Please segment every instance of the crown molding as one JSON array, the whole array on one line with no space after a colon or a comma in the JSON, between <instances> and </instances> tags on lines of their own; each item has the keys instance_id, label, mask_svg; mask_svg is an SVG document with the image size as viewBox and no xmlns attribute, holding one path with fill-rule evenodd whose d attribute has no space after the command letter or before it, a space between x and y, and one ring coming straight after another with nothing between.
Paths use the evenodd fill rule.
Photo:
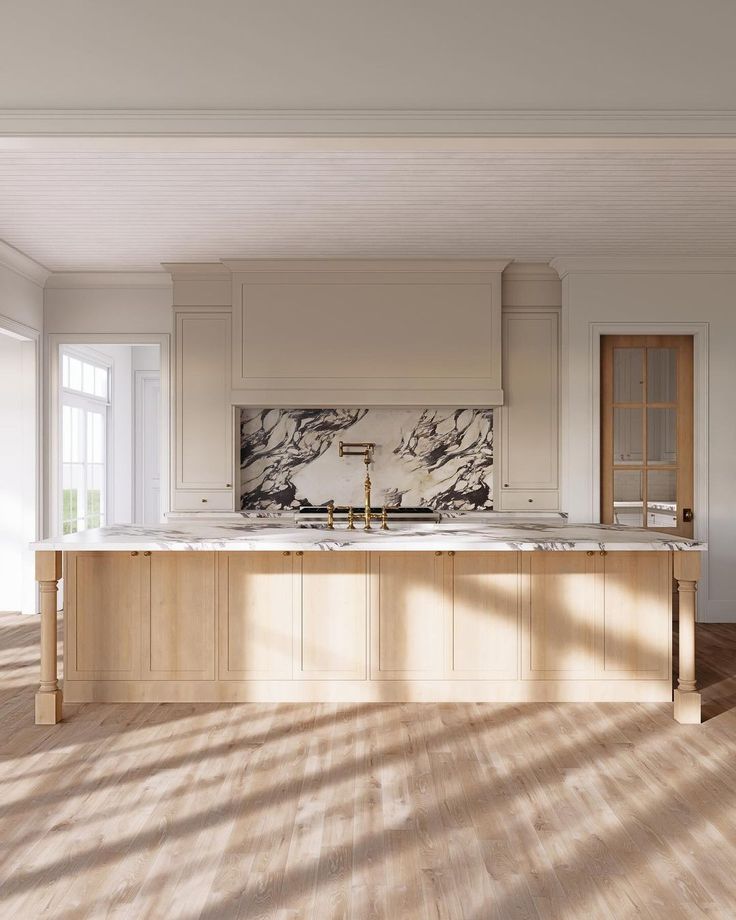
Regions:
<instances>
[{"instance_id":1,"label":"crown molding","mask_svg":"<svg viewBox=\"0 0 736 920\"><path fill-rule=\"evenodd\" d=\"M19 250L4 241L0 240L0 265L36 284L43 287L50 274L49 269L34 260Z\"/></svg>"},{"instance_id":2,"label":"crown molding","mask_svg":"<svg viewBox=\"0 0 736 920\"><path fill-rule=\"evenodd\" d=\"M638 136L645 137L689 136L696 137L736 137L736 110L594 110L519 110L313 109L309 110L193 109L67 109L0 109L0 135L23 137L32 136L101 136L198 137L398 136L522 137L527 136L592 137Z\"/></svg>"},{"instance_id":3,"label":"crown molding","mask_svg":"<svg viewBox=\"0 0 736 920\"><path fill-rule=\"evenodd\" d=\"M179 278L187 280L213 280L217 281L222 280L230 275L230 270L223 262L214 262L198 263L194 262L180 263L166 262L161 263L166 272L170 274L173 278Z\"/></svg>"},{"instance_id":4,"label":"crown molding","mask_svg":"<svg viewBox=\"0 0 736 920\"><path fill-rule=\"evenodd\" d=\"M233 272L308 272L312 271L325 272L364 272L368 271L401 272L503 272L511 260L477 260L401 259L391 260L367 259L363 260L345 259L315 259L311 260L267 259L223 259L221 263Z\"/></svg>"},{"instance_id":5,"label":"crown molding","mask_svg":"<svg viewBox=\"0 0 736 920\"><path fill-rule=\"evenodd\" d=\"M559 277L556 271L546 262L514 262L509 264L504 271L504 281L525 280L552 281L559 281Z\"/></svg>"},{"instance_id":6,"label":"crown molding","mask_svg":"<svg viewBox=\"0 0 736 920\"><path fill-rule=\"evenodd\" d=\"M690 256L676 257L571 257L554 258L550 263L561 279L570 274L633 273L658 274L681 273L693 274L702 273L736 273L736 257L700 257Z\"/></svg>"},{"instance_id":7,"label":"crown molding","mask_svg":"<svg viewBox=\"0 0 736 920\"><path fill-rule=\"evenodd\" d=\"M45 285L46 289L60 290L65 289L127 289L134 288L163 289L172 287L172 279L166 271L154 272L130 272L126 271L118 272L113 271L101 272L58 272L49 274Z\"/></svg>"}]
</instances>

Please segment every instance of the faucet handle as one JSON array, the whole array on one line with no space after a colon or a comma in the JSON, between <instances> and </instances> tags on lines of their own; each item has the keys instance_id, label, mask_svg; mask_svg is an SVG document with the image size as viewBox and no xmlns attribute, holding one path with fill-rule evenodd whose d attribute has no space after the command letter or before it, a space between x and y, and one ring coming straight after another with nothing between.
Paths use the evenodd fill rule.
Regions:
<instances>
[{"instance_id":1,"label":"faucet handle","mask_svg":"<svg viewBox=\"0 0 736 920\"><path fill-rule=\"evenodd\" d=\"M348 525L347 530L355 530L354 519L354 511L352 506L349 506L348 511L348 518L347 516Z\"/></svg>"},{"instance_id":2,"label":"faucet handle","mask_svg":"<svg viewBox=\"0 0 736 920\"><path fill-rule=\"evenodd\" d=\"M388 530L388 509L386 505L383 504L381 514L381 530Z\"/></svg>"},{"instance_id":3,"label":"faucet handle","mask_svg":"<svg viewBox=\"0 0 736 920\"><path fill-rule=\"evenodd\" d=\"M327 528L332 530L334 527L334 502L330 501L327 506Z\"/></svg>"}]
</instances>

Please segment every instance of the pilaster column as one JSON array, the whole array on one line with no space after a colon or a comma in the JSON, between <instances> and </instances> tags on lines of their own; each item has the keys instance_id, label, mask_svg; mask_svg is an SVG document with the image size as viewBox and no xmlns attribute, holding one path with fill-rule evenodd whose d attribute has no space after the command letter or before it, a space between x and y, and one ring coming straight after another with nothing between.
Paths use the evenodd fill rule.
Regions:
<instances>
[{"instance_id":1,"label":"pilaster column","mask_svg":"<svg viewBox=\"0 0 736 920\"><path fill-rule=\"evenodd\" d=\"M62 553L55 551L37 551L35 555L36 569L36 579L39 583L41 614L40 685L35 697L35 724L55 724L62 720L62 692L58 685L57 660L57 607L58 581L61 576Z\"/></svg>"},{"instance_id":2,"label":"pilaster column","mask_svg":"<svg viewBox=\"0 0 736 920\"><path fill-rule=\"evenodd\" d=\"M674 693L674 716L677 721L684 724L701 724L701 694L696 690L695 653L696 594L697 584L700 574L700 554L696 552L681 551L674 553L674 574L677 581L679 598L679 662L678 686Z\"/></svg>"}]
</instances>

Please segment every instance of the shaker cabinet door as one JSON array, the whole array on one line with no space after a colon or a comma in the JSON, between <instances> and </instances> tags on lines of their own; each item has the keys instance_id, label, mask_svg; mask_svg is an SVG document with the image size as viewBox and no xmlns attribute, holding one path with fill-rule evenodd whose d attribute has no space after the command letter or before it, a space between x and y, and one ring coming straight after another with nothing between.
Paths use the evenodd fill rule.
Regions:
<instances>
[{"instance_id":1,"label":"shaker cabinet door","mask_svg":"<svg viewBox=\"0 0 736 920\"><path fill-rule=\"evenodd\" d=\"M430 552L380 552L370 554L371 578L371 673L373 679L435 679L444 677L444 642L443 555Z\"/></svg>"},{"instance_id":2,"label":"shaker cabinet door","mask_svg":"<svg viewBox=\"0 0 736 920\"><path fill-rule=\"evenodd\" d=\"M308 552L295 558L295 614L294 676L303 679L365 679L367 675L367 640L368 586L367 555L360 552L331 553Z\"/></svg>"},{"instance_id":3,"label":"shaker cabinet door","mask_svg":"<svg viewBox=\"0 0 736 920\"><path fill-rule=\"evenodd\" d=\"M227 680L260 679L292 679L293 634L292 569L293 554L278 552L218 552L218 578L219 678Z\"/></svg>"},{"instance_id":4,"label":"shaker cabinet door","mask_svg":"<svg viewBox=\"0 0 736 920\"><path fill-rule=\"evenodd\" d=\"M485 679L514 679L518 677L520 577L520 554L515 552L460 552L446 556L447 642L447 669L449 677Z\"/></svg>"},{"instance_id":5,"label":"shaker cabinet door","mask_svg":"<svg viewBox=\"0 0 736 920\"><path fill-rule=\"evenodd\" d=\"M156 552L143 559L143 575L148 602L144 607L142 623L142 679L214 680L215 642L215 554L211 552Z\"/></svg>"},{"instance_id":6,"label":"shaker cabinet door","mask_svg":"<svg viewBox=\"0 0 736 920\"><path fill-rule=\"evenodd\" d=\"M181 312L176 316L176 382L175 403L176 407L175 458L175 510L193 510L185 491L180 501L176 501L179 490L192 490L199 492L220 491L225 495L232 495L233 478L232 434L233 422L230 401L230 315L226 313L195 313ZM204 502L197 496L194 508L208 511L209 500ZM222 510L222 502L215 502L218 510ZM227 509L232 510L232 501L228 501Z\"/></svg>"},{"instance_id":7,"label":"shaker cabinet door","mask_svg":"<svg viewBox=\"0 0 736 920\"><path fill-rule=\"evenodd\" d=\"M144 599L141 557L137 552L90 552L66 553L65 590L65 608L66 626L64 679L77 680L134 680L140 677L140 623Z\"/></svg>"}]
</instances>

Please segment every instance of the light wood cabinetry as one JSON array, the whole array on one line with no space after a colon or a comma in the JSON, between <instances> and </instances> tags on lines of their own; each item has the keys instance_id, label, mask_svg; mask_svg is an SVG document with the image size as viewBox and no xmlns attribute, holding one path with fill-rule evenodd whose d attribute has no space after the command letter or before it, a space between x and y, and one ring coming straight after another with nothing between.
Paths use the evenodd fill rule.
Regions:
<instances>
[{"instance_id":1,"label":"light wood cabinetry","mask_svg":"<svg viewBox=\"0 0 736 920\"><path fill-rule=\"evenodd\" d=\"M309 553L295 558L295 616L294 676L309 679L365 679L367 675L368 573L367 554L358 552L352 553Z\"/></svg>"},{"instance_id":2,"label":"light wood cabinetry","mask_svg":"<svg viewBox=\"0 0 736 920\"><path fill-rule=\"evenodd\" d=\"M664 699L671 690L671 614L672 554L655 552L465 552L430 552L78 552L65 554L66 662L64 695L71 701L90 699L263 699L366 699Z\"/></svg>"},{"instance_id":3,"label":"light wood cabinetry","mask_svg":"<svg viewBox=\"0 0 736 920\"><path fill-rule=\"evenodd\" d=\"M598 638L597 660L599 673L608 678L626 679L630 678L651 679L668 677L671 669L670 624L672 592L672 561L667 553L609 553L596 559L603 572L602 596L599 603L597 632Z\"/></svg>"},{"instance_id":4,"label":"light wood cabinetry","mask_svg":"<svg viewBox=\"0 0 736 920\"><path fill-rule=\"evenodd\" d=\"M66 652L64 673L65 679L112 680L134 680L140 678L140 642L141 614L144 601L142 572L139 554L100 552L66 553L65 580Z\"/></svg>"},{"instance_id":5,"label":"light wood cabinetry","mask_svg":"<svg viewBox=\"0 0 736 920\"><path fill-rule=\"evenodd\" d=\"M559 381L558 377L559 323L558 310L509 312L503 315L503 372L505 400L500 415L500 450L497 454L498 460L496 510L516 511L557 510L559 506L558 478L559 428Z\"/></svg>"},{"instance_id":6,"label":"light wood cabinetry","mask_svg":"<svg viewBox=\"0 0 736 920\"><path fill-rule=\"evenodd\" d=\"M447 647L446 673L449 678L515 679L518 675L519 644L520 558L518 553L464 552L445 554L445 583Z\"/></svg>"},{"instance_id":7,"label":"light wood cabinetry","mask_svg":"<svg viewBox=\"0 0 736 920\"><path fill-rule=\"evenodd\" d=\"M226 263L233 272L233 385L237 402L243 405L360 406L400 405L443 406L488 406L502 403L501 360L501 280L506 261L338 261L235 261ZM314 362L326 342L330 343L329 360ZM289 334L274 340L274 329L288 328Z\"/></svg>"},{"instance_id":8,"label":"light wood cabinetry","mask_svg":"<svg viewBox=\"0 0 736 920\"><path fill-rule=\"evenodd\" d=\"M142 608L142 653L141 678L146 679L201 680L214 678L215 608L215 555L211 552L193 553L191 557L179 552L157 552L142 558L142 576L144 580L144 596L148 601Z\"/></svg>"},{"instance_id":9,"label":"light wood cabinetry","mask_svg":"<svg viewBox=\"0 0 736 920\"><path fill-rule=\"evenodd\" d=\"M439 553L375 553L370 556L371 576L371 676L375 679L439 678L444 677L445 665L444 642L443 555Z\"/></svg>"},{"instance_id":10,"label":"light wood cabinetry","mask_svg":"<svg viewBox=\"0 0 736 920\"><path fill-rule=\"evenodd\" d=\"M233 417L230 402L230 313L221 311L176 312L176 373L175 484L173 508L179 511L204 510L233 510Z\"/></svg>"},{"instance_id":11,"label":"light wood cabinetry","mask_svg":"<svg viewBox=\"0 0 736 920\"><path fill-rule=\"evenodd\" d=\"M291 679L294 638L293 559L291 553L269 552L247 553L220 553L218 560L219 679L243 680L254 679Z\"/></svg>"},{"instance_id":12,"label":"light wood cabinetry","mask_svg":"<svg viewBox=\"0 0 736 920\"><path fill-rule=\"evenodd\" d=\"M597 595L596 558L593 554L578 552L536 552L522 555L524 593L522 605L522 677L529 679L571 679L592 678L595 673L596 644L595 639Z\"/></svg>"}]
</instances>

